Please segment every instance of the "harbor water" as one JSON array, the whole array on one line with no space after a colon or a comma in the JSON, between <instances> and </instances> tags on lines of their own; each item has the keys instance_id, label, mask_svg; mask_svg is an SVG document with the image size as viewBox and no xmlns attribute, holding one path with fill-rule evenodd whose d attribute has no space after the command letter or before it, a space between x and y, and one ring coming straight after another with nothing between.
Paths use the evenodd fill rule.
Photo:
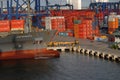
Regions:
<instances>
[{"instance_id":1,"label":"harbor water","mask_svg":"<svg viewBox=\"0 0 120 80\"><path fill-rule=\"evenodd\" d=\"M4 61L0 61L0 80L120 80L120 63L117 63L112 61L106 60L91 56L83 55L85 54L73 53L63 53L65 52L61 53L60 58L49 59L35 60L18 60Z\"/></svg>"}]
</instances>

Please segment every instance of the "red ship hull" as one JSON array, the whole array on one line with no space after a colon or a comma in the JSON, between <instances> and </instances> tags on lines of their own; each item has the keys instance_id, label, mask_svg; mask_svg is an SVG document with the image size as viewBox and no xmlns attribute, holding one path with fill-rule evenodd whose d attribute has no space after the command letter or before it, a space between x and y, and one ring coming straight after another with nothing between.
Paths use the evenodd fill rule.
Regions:
<instances>
[{"instance_id":1,"label":"red ship hull","mask_svg":"<svg viewBox=\"0 0 120 80\"><path fill-rule=\"evenodd\" d=\"M48 58L56 58L60 56L59 52L57 51L44 49L40 49L38 50L22 50L10 51L4 52L0 52L0 60L6 60L19 59L35 59Z\"/></svg>"}]
</instances>

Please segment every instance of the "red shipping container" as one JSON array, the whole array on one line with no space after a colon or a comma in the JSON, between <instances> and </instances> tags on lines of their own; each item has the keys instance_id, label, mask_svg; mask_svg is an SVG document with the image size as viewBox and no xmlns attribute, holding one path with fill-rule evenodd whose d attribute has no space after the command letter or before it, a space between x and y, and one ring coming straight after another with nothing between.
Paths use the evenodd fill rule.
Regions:
<instances>
[{"instance_id":1,"label":"red shipping container","mask_svg":"<svg viewBox=\"0 0 120 80\"><path fill-rule=\"evenodd\" d=\"M78 34L80 39L81 38L86 38L87 37L87 33L85 32L80 32Z\"/></svg>"},{"instance_id":2,"label":"red shipping container","mask_svg":"<svg viewBox=\"0 0 120 80\"><path fill-rule=\"evenodd\" d=\"M10 24L9 20L1 20L0 23L0 32L9 32L10 30Z\"/></svg>"},{"instance_id":3,"label":"red shipping container","mask_svg":"<svg viewBox=\"0 0 120 80\"><path fill-rule=\"evenodd\" d=\"M56 16L54 17L47 17L46 20L46 24L49 24L45 27L51 27L51 29L56 30L59 32L61 32L65 31L65 21L64 17L60 16Z\"/></svg>"},{"instance_id":4,"label":"red shipping container","mask_svg":"<svg viewBox=\"0 0 120 80\"><path fill-rule=\"evenodd\" d=\"M79 38L86 39L88 37L84 34L79 34Z\"/></svg>"},{"instance_id":5,"label":"red shipping container","mask_svg":"<svg viewBox=\"0 0 120 80\"><path fill-rule=\"evenodd\" d=\"M25 24L24 20L11 20L11 30L24 30L24 22Z\"/></svg>"},{"instance_id":6,"label":"red shipping container","mask_svg":"<svg viewBox=\"0 0 120 80\"><path fill-rule=\"evenodd\" d=\"M68 32L68 36L73 37L74 34L72 32Z\"/></svg>"}]
</instances>

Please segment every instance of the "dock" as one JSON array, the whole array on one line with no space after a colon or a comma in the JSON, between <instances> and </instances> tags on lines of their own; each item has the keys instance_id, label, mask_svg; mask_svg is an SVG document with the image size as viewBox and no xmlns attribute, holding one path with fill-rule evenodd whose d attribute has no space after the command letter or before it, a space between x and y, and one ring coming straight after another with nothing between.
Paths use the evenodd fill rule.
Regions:
<instances>
[{"instance_id":1,"label":"dock","mask_svg":"<svg viewBox=\"0 0 120 80\"><path fill-rule=\"evenodd\" d=\"M76 46L73 47L69 46L63 46L51 47L47 47L47 49L51 49L61 51L70 51L71 53L71 51L79 53L84 54L90 55L102 58L109 60L120 62L120 50L116 50L112 49L109 48L107 43L102 42L92 41L85 39L77 39L78 40L80 44ZM54 41L70 41L77 40L75 39L77 38L70 37L56 36L55 36L53 40Z\"/></svg>"}]
</instances>

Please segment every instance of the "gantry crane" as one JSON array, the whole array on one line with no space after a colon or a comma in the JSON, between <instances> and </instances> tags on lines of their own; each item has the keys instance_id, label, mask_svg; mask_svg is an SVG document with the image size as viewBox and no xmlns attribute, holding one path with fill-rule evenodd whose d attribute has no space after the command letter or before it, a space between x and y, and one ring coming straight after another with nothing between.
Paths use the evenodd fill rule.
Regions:
<instances>
[{"instance_id":1,"label":"gantry crane","mask_svg":"<svg viewBox=\"0 0 120 80\"><path fill-rule=\"evenodd\" d=\"M24 19L22 18L27 19L28 17L29 16L33 17L31 16L36 16L37 20L35 24L36 26L40 28L41 26L41 17L44 16L48 16L49 14L48 4L48 0L44 0L44 3L46 3L45 5L45 9L41 11L41 3L42 5L41 0L1 0L0 3L1 7L0 5L0 19L3 20L8 19L6 20L19 19Z\"/></svg>"}]
</instances>

